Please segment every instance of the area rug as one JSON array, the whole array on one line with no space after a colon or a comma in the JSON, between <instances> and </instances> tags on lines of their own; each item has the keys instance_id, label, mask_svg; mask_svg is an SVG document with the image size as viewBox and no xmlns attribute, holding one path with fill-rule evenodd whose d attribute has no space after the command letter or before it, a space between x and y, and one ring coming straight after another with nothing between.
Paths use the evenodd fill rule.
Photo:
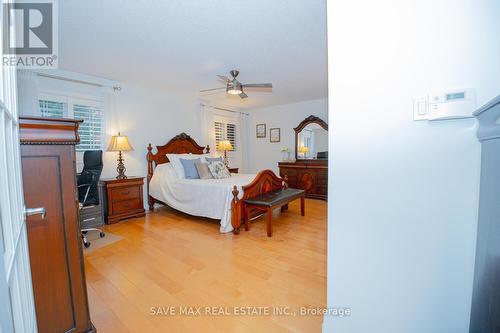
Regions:
<instances>
[{"instance_id":1,"label":"area rug","mask_svg":"<svg viewBox=\"0 0 500 333\"><path fill-rule=\"evenodd\" d=\"M106 246L110 245L123 239L123 237L107 232L105 233L105 237L101 238L99 236L99 232L94 231L90 231L87 235L87 239L90 241L91 245L87 248L83 247L84 249L84 254L89 254L96 250L97 250Z\"/></svg>"}]
</instances>

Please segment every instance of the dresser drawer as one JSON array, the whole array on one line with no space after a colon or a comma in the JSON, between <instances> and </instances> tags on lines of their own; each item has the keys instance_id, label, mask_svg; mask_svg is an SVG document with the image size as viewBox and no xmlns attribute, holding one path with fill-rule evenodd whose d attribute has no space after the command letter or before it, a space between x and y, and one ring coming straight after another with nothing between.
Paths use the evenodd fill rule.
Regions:
<instances>
[{"instance_id":1,"label":"dresser drawer","mask_svg":"<svg viewBox=\"0 0 500 333\"><path fill-rule=\"evenodd\" d=\"M123 201L115 202L113 204L113 214L117 214L131 211L139 209L143 209L143 205L140 199L139 198L135 198L127 200Z\"/></svg>"},{"instance_id":2,"label":"dresser drawer","mask_svg":"<svg viewBox=\"0 0 500 333\"><path fill-rule=\"evenodd\" d=\"M137 199L140 195L140 187L138 186L131 186L129 187L123 187L115 188L111 190L111 197L113 202L117 202L124 201L132 199Z\"/></svg>"}]
</instances>

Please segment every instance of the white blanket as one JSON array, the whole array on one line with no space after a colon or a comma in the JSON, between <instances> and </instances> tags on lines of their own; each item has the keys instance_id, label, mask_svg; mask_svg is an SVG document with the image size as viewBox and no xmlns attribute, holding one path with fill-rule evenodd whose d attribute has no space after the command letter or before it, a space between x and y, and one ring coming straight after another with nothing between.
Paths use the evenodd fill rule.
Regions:
<instances>
[{"instance_id":1,"label":"white blanket","mask_svg":"<svg viewBox=\"0 0 500 333\"><path fill-rule=\"evenodd\" d=\"M242 186L248 184L255 178L256 174L232 174L232 178L222 179L178 179L170 163L166 163L157 166L150 183L149 194L155 198L167 204L173 208L191 215L211 218L220 220L220 233L232 232L233 228L231 224L231 201L233 197L232 192L233 186L236 185L239 191L240 198L242 194Z\"/></svg>"}]
</instances>

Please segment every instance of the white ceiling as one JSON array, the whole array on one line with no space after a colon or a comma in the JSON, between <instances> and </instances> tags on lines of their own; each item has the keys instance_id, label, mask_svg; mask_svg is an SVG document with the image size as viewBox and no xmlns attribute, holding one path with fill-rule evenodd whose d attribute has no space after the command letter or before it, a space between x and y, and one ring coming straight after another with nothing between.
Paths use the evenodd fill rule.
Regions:
<instances>
[{"instance_id":1,"label":"white ceiling","mask_svg":"<svg viewBox=\"0 0 500 333\"><path fill-rule=\"evenodd\" d=\"M195 94L198 90L222 86L216 79L215 74L229 75L229 69L240 69L239 80L244 83L273 82L273 93L254 92L247 89L248 99L241 101L238 96L229 96L224 93L202 96L207 100L241 108L269 106L327 97L327 64L326 5L324 0L125 0L59 0L59 26L60 68L128 83L141 84L172 92L181 91Z\"/></svg>"}]
</instances>

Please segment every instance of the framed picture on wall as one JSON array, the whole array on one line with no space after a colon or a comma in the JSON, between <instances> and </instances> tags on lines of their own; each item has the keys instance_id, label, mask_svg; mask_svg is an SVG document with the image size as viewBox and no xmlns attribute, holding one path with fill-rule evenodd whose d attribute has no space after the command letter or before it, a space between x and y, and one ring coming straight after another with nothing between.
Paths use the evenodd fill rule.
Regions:
<instances>
[{"instance_id":1,"label":"framed picture on wall","mask_svg":"<svg viewBox=\"0 0 500 333\"><path fill-rule=\"evenodd\" d=\"M275 143L280 142L280 128L270 128L270 141L271 143Z\"/></svg>"},{"instance_id":2,"label":"framed picture on wall","mask_svg":"<svg viewBox=\"0 0 500 333\"><path fill-rule=\"evenodd\" d=\"M257 124L256 127L256 137L259 138L265 138L266 136L266 124Z\"/></svg>"}]
</instances>

